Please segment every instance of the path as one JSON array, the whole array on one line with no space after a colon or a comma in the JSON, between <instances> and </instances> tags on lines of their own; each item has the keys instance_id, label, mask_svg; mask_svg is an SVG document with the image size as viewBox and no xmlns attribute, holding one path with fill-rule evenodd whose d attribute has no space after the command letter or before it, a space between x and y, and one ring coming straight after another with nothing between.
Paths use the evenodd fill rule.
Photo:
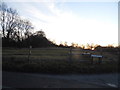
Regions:
<instances>
[{"instance_id":1,"label":"path","mask_svg":"<svg viewBox=\"0 0 120 90\"><path fill-rule=\"evenodd\" d=\"M108 74L92 75L73 75L75 74L67 75L56 75L40 74L35 74L25 73L9 72L4 72L6 71L2 72L3 88L7 87L14 88L97 88L114 87L114 88L118 87L118 74L116 73L112 74Z\"/></svg>"}]
</instances>

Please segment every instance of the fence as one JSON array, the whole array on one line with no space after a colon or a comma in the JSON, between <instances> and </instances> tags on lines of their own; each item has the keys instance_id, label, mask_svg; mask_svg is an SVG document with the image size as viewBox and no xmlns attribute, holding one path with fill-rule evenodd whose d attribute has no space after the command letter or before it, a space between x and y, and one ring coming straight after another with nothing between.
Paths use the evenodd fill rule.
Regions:
<instances>
[{"instance_id":1,"label":"fence","mask_svg":"<svg viewBox=\"0 0 120 90\"><path fill-rule=\"evenodd\" d=\"M25 48L21 49L3 49L3 58L8 58L6 57L13 59L21 60L25 59L23 60L28 60L28 62L32 61L32 60L36 61L43 60L66 60L70 62L71 63L76 60L77 61L81 62L85 62L90 61L93 65L93 60L94 58L98 58L99 63L103 62L102 61L102 56L98 55L97 55L90 54L94 52L92 51L88 51L91 53L86 53L86 51L78 48L79 49L71 48L32 48L30 47L29 49Z\"/></svg>"},{"instance_id":2,"label":"fence","mask_svg":"<svg viewBox=\"0 0 120 90\"><path fill-rule=\"evenodd\" d=\"M72 51L79 51L79 49L74 49L70 48L70 53L69 58L70 56L70 63L72 60L72 56L74 55L78 55L82 57L83 58L79 61L90 61L92 65L94 62L94 58L97 58L96 62L97 60L99 65L101 62L102 64L102 60L103 56L101 55L94 55L92 54L87 52L83 53L72 53ZM101 52L100 51L100 53L101 53Z\"/></svg>"}]
</instances>

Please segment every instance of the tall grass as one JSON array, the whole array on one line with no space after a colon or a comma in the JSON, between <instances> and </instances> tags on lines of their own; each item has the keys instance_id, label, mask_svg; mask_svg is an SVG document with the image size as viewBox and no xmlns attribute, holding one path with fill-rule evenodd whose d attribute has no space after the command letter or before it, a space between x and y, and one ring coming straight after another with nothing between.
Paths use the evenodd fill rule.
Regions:
<instances>
[{"instance_id":1,"label":"tall grass","mask_svg":"<svg viewBox=\"0 0 120 90\"><path fill-rule=\"evenodd\" d=\"M106 73L117 72L118 69L117 56L114 56L107 53L104 54L103 63L99 64L96 62L92 64L91 64L90 60L83 62L79 61L84 59L82 57L81 55L72 55L72 60L70 63L69 58L69 49L55 48L50 48L46 49L42 48L43 49L32 49L32 53L30 57L30 59L28 62L28 49L5 49L3 50L2 65L3 68L2 69L7 71L28 72L47 73L58 74L75 73L79 73L84 74L84 73L88 74L99 73ZM83 53L83 51L78 50L77 53ZM95 52L91 52L95 54L97 53ZM75 51L74 51L75 53L77 52ZM112 58L112 60L109 59ZM97 54L99 53L98 51Z\"/></svg>"}]
</instances>

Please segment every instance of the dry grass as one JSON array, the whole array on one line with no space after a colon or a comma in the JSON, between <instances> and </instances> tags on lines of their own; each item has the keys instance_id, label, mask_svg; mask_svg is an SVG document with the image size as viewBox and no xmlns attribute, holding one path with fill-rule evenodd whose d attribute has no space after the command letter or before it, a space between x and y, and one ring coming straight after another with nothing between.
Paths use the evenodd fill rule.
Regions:
<instances>
[{"instance_id":1,"label":"dry grass","mask_svg":"<svg viewBox=\"0 0 120 90\"><path fill-rule=\"evenodd\" d=\"M31 50L32 53L30 57L30 62L28 62L28 56L29 50L25 48L23 49L10 49L6 48L8 49L3 49L3 60L2 62L3 70L12 71L28 72L32 72L49 73L62 73L60 74L67 73L85 73L89 74L94 73L104 73L117 72L118 65L117 60L118 60L118 56L117 55L113 55L109 53L105 52L103 52L103 63L99 65L97 62L94 62L94 64L91 64L90 60L85 60L88 62L84 62L80 61L85 59L80 55L86 51L80 50L73 50L73 53L79 53L79 55L72 55L72 60L70 63L69 58L69 49L67 48L36 48ZM90 51L89 51L90 53L95 54L100 54L100 52ZM97 59L94 59L94 61L97 61Z\"/></svg>"}]
</instances>

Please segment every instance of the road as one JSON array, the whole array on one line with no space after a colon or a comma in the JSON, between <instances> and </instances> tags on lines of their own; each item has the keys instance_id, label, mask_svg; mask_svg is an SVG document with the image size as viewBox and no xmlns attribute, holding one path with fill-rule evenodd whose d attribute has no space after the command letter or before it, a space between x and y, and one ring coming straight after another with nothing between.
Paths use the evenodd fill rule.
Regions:
<instances>
[{"instance_id":1,"label":"road","mask_svg":"<svg viewBox=\"0 0 120 90\"><path fill-rule=\"evenodd\" d=\"M59 75L37 74L24 73L12 72L7 72L3 71L2 74L2 87L5 88L103 88L107 87L106 88L110 87L113 88L117 88L118 86L118 75L120 75L116 73L112 74L102 74L96 75L98 74L92 75L82 75L76 74L78 75L73 74L67 75Z\"/></svg>"}]
</instances>

